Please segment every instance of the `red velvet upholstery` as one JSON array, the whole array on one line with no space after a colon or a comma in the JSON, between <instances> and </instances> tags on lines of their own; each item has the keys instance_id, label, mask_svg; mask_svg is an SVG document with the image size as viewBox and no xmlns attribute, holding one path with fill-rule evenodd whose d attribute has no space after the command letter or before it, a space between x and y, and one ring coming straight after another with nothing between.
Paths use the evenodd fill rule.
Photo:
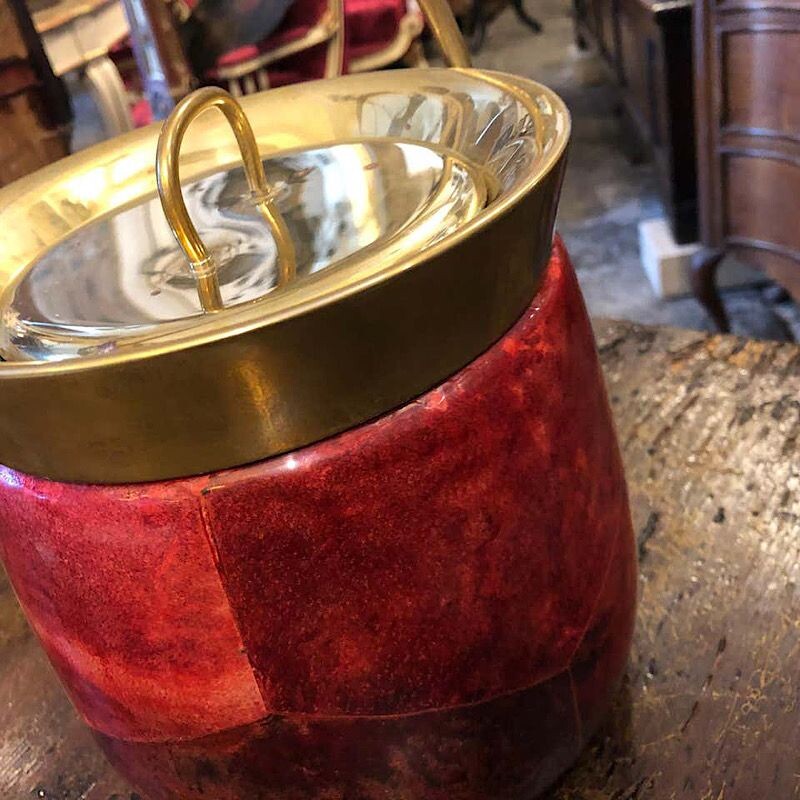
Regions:
<instances>
[{"instance_id":1,"label":"red velvet upholstery","mask_svg":"<svg viewBox=\"0 0 800 800\"><path fill-rule=\"evenodd\" d=\"M327 43L323 43L281 60L270 66L267 70L271 87L277 87L324 77L325 65L327 53Z\"/></svg>"},{"instance_id":2,"label":"red velvet upholstery","mask_svg":"<svg viewBox=\"0 0 800 800\"><path fill-rule=\"evenodd\" d=\"M344 0L346 45L345 52L345 62L381 51L391 45L397 36L401 22L408 12L406 0ZM328 6L328 0L296 0L289 10L279 30L259 44L239 48L224 55L218 62L218 68L232 67L246 62L305 36L313 26L321 20ZM325 47L323 44L272 64L267 68L270 86L276 86L323 77L325 62Z\"/></svg>"},{"instance_id":3,"label":"red velvet upholstery","mask_svg":"<svg viewBox=\"0 0 800 800\"><path fill-rule=\"evenodd\" d=\"M344 0L346 23L346 47L349 58L359 58L383 50L393 42L397 35L399 26L407 11L406 0Z\"/></svg>"},{"instance_id":4,"label":"red velvet upholstery","mask_svg":"<svg viewBox=\"0 0 800 800\"><path fill-rule=\"evenodd\" d=\"M406 0L344 0L345 20L345 73L348 60L374 54L390 46L397 36L401 22L408 12ZM279 29L260 43L241 47L224 54L217 62L217 67L205 76L207 81L226 84L219 72L243 64L302 38L324 18L329 6L329 0L296 0L289 9ZM312 47L268 65L266 69L271 88L324 77L327 48L327 42ZM135 126L139 127L153 121L147 101L139 100L131 108ZM111 55L121 68L123 62L133 62L127 37L113 49ZM141 91L136 70L121 69L128 88L137 93ZM186 0L190 7L195 6L195 0Z\"/></svg>"},{"instance_id":5,"label":"red velvet upholstery","mask_svg":"<svg viewBox=\"0 0 800 800\"><path fill-rule=\"evenodd\" d=\"M232 67L246 62L303 38L316 25L323 19L329 5L328 0L295 0L287 12L279 28L263 41L259 43L238 48L223 55L218 61L217 68ZM314 47L270 65L267 69L270 86L276 86L323 77L324 73L326 45ZM218 78L216 71L209 76L213 79Z\"/></svg>"},{"instance_id":6,"label":"red velvet upholstery","mask_svg":"<svg viewBox=\"0 0 800 800\"><path fill-rule=\"evenodd\" d=\"M153 116L152 109L147 99L142 97L131 105L130 111L134 126L137 128L143 127L153 122Z\"/></svg>"}]
</instances>

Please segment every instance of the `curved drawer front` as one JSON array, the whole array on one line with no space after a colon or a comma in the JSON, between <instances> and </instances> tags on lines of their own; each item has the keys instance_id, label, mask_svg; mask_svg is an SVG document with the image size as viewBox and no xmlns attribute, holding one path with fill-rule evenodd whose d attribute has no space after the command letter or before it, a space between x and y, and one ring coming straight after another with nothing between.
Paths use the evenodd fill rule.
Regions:
<instances>
[{"instance_id":1,"label":"curved drawer front","mask_svg":"<svg viewBox=\"0 0 800 800\"><path fill-rule=\"evenodd\" d=\"M699 84L699 101L702 142L703 107L708 109L711 173L705 183L711 206L708 216L707 240L747 249L747 255L768 271L793 269L800 260L800 230L797 225L796 199L800 194L800 71L793 67L800 61L800 5L779 0L775 3L744 6L736 0L724 0L711 6L705 54L709 60L707 85Z\"/></svg>"},{"instance_id":2,"label":"curved drawer front","mask_svg":"<svg viewBox=\"0 0 800 800\"><path fill-rule=\"evenodd\" d=\"M736 244L746 244L773 251L800 261L800 227L795 203L789 201L800 197L800 161L778 154L754 154L736 153L723 158L723 179L727 186L725 202L725 231L727 239Z\"/></svg>"},{"instance_id":3,"label":"curved drawer front","mask_svg":"<svg viewBox=\"0 0 800 800\"><path fill-rule=\"evenodd\" d=\"M797 29L787 27L777 30L763 30L756 19L743 20L734 30L722 32L721 49L724 92L721 100L722 128L744 130L770 137L787 137L800 143L800 70L788 66L800 63L800 14L795 12Z\"/></svg>"}]
</instances>

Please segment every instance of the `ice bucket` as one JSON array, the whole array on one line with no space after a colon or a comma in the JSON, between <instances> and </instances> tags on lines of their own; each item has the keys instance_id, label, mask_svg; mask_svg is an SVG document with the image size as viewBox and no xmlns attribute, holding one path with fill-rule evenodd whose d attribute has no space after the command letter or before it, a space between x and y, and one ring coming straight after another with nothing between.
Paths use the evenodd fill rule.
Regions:
<instances>
[{"instance_id":1,"label":"ice bucket","mask_svg":"<svg viewBox=\"0 0 800 800\"><path fill-rule=\"evenodd\" d=\"M627 659L635 607L636 561L623 472L590 326L573 270L553 226L569 131L568 112L555 93L529 80L468 68L448 8L431 0L424 6L455 68L385 72L286 87L235 101L220 90L205 89L181 102L163 129L146 128L81 153L0 190L0 554L23 609L76 707L114 764L150 800L373 800L509 800L536 796L573 761L608 706Z\"/></svg>"}]
</instances>

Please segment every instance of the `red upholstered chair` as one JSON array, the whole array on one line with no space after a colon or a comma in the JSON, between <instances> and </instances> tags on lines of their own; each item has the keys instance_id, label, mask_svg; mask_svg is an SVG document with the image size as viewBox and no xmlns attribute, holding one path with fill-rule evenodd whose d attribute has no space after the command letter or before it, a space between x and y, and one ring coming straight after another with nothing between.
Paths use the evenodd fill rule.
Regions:
<instances>
[{"instance_id":1,"label":"red upholstered chair","mask_svg":"<svg viewBox=\"0 0 800 800\"><path fill-rule=\"evenodd\" d=\"M360 72L379 69L402 59L409 66L426 66L419 38L424 28L424 19L415 2L407 0L344 0L346 47L349 72Z\"/></svg>"},{"instance_id":2,"label":"red upholstered chair","mask_svg":"<svg viewBox=\"0 0 800 800\"><path fill-rule=\"evenodd\" d=\"M296 82L339 75L344 69L343 0L296 0L289 8L278 29L260 43L241 47L223 54L212 69L197 77L200 83L221 85L237 96ZM131 96L131 112L137 128L153 120L150 106L143 96L142 81L132 54L130 38L126 36L111 53ZM173 5L185 7L187 14L196 4L197 0L183 0Z\"/></svg>"},{"instance_id":3,"label":"red upholstered chair","mask_svg":"<svg viewBox=\"0 0 800 800\"><path fill-rule=\"evenodd\" d=\"M377 69L402 59L412 66L427 65L418 39L424 28L424 19L414 0L295 0L278 30L261 43L240 48L222 56L214 69L203 78L207 82L214 82L226 88L235 96L302 81L334 76L343 72L359 72Z\"/></svg>"},{"instance_id":4,"label":"red upholstered chair","mask_svg":"<svg viewBox=\"0 0 800 800\"><path fill-rule=\"evenodd\" d=\"M411 66L424 66L426 62L418 38L424 27L424 20L414 0L295 0L288 10L278 29L260 43L237 48L221 56L213 68L199 77L201 82L220 85L236 96L297 82L334 76L346 71L360 72L377 69L402 59ZM142 100L139 76L134 69L123 71L134 102L132 110L137 126L151 121L150 108L146 100ZM116 60L132 62L127 41L120 46ZM182 0L185 6L192 8L197 0Z\"/></svg>"},{"instance_id":5,"label":"red upholstered chair","mask_svg":"<svg viewBox=\"0 0 800 800\"><path fill-rule=\"evenodd\" d=\"M242 47L223 55L212 70L203 77L203 81L219 84L236 96L300 81L336 76L344 71L344 24L341 0L295 0L277 30L259 44Z\"/></svg>"}]
</instances>

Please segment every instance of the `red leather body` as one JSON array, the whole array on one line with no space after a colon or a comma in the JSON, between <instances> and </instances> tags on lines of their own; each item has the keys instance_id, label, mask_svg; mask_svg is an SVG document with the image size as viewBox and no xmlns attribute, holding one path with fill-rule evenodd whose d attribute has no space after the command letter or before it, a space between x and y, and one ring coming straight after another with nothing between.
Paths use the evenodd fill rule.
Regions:
<instances>
[{"instance_id":1,"label":"red leather body","mask_svg":"<svg viewBox=\"0 0 800 800\"><path fill-rule=\"evenodd\" d=\"M607 705L627 659L635 607L636 561L623 472L588 318L567 255L557 242L543 284L529 309L505 337L457 374L403 408L323 442L257 464L206 476L143 485L85 486L55 483L4 469L0 470L0 552L22 605L72 698L119 768L151 798L392 798L466 800L523 798L543 789L573 760Z\"/></svg>"}]
</instances>

